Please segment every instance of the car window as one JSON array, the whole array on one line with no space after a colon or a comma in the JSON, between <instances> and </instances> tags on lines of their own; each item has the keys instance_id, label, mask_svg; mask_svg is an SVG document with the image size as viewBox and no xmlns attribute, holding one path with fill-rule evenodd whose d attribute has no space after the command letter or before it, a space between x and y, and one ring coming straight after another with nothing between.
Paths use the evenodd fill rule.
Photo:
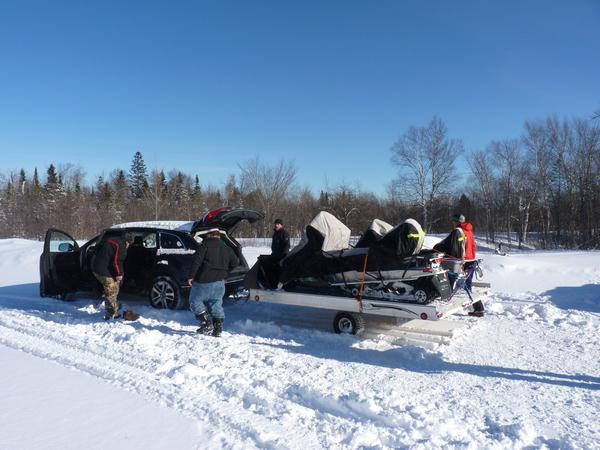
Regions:
<instances>
[{"instance_id":1,"label":"car window","mask_svg":"<svg viewBox=\"0 0 600 450\"><path fill-rule=\"evenodd\" d=\"M143 249L141 248L151 249L155 249L157 246L157 236L156 232L138 231L129 231L133 236L133 241L130 246L130 249L136 248Z\"/></svg>"},{"instance_id":2,"label":"car window","mask_svg":"<svg viewBox=\"0 0 600 450\"><path fill-rule=\"evenodd\" d=\"M52 253L62 253L71 252L75 250L76 244L69 236L59 231L51 231L50 235L49 244L49 251Z\"/></svg>"},{"instance_id":3,"label":"car window","mask_svg":"<svg viewBox=\"0 0 600 450\"><path fill-rule=\"evenodd\" d=\"M157 248L156 232L146 234L143 238L143 247L146 248Z\"/></svg>"},{"instance_id":4,"label":"car window","mask_svg":"<svg viewBox=\"0 0 600 450\"><path fill-rule=\"evenodd\" d=\"M161 248L166 249L184 249L186 248L180 239L175 235L167 233L160 233L161 244Z\"/></svg>"}]
</instances>

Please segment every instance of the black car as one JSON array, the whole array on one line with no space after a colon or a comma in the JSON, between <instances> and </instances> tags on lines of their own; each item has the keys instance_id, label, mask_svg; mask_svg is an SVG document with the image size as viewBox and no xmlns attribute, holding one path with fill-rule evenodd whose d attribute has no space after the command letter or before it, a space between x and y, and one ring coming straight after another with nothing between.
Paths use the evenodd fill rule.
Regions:
<instances>
[{"instance_id":1,"label":"black car","mask_svg":"<svg viewBox=\"0 0 600 450\"><path fill-rule=\"evenodd\" d=\"M234 227L244 219L252 223L263 218L261 213L249 210L226 207L211 211L193 225L190 232L158 228L143 227L109 228L80 247L76 241L64 231L50 228L46 234L43 252L40 258L40 297L52 296L64 298L69 294L79 291L102 291L90 268L96 245L103 240L129 232L134 235L134 242L129 246L124 266L123 292L148 295L151 306L158 308L180 309L186 307L189 288L187 281L192 262L192 258L199 244L194 238L201 236L203 231L213 228L218 228L223 231L222 240L234 250L241 263L230 273L226 281L226 296L232 295L241 287L248 265L242 253L242 247L230 234Z\"/></svg>"}]
</instances>

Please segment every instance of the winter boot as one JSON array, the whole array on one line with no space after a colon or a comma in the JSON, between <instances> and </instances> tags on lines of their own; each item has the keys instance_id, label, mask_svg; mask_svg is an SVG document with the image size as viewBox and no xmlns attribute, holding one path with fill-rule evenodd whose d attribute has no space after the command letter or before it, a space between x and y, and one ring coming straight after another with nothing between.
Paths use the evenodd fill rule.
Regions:
<instances>
[{"instance_id":1,"label":"winter boot","mask_svg":"<svg viewBox=\"0 0 600 450\"><path fill-rule=\"evenodd\" d=\"M199 321L200 323L200 327L195 331L198 333L207 333L212 331L213 327L210 321L206 312L196 315L196 317Z\"/></svg>"},{"instance_id":2,"label":"winter boot","mask_svg":"<svg viewBox=\"0 0 600 450\"><path fill-rule=\"evenodd\" d=\"M107 321L120 318L120 314L118 312L111 308L109 308L108 310L107 308L104 318L104 320Z\"/></svg>"},{"instance_id":3,"label":"winter boot","mask_svg":"<svg viewBox=\"0 0 600 450\"><path fill-rule=\"evenodd\" d=\"M468 313L469 316L478 317L483 317L485 313L484 312L483 310L478 310L476 311L472 311Z\"/></svg>"},{"instance_id":4,"label":"winter boot","mask_svg":"<svg viewBox=\"0 0 600 450\"><path fill-rule=\"evenodd\" d=\"M222 329L223 319L214 319L213 322L213 330L212 335L215 337L220 337L222 333Z\"/></svg>"}]
</instances>

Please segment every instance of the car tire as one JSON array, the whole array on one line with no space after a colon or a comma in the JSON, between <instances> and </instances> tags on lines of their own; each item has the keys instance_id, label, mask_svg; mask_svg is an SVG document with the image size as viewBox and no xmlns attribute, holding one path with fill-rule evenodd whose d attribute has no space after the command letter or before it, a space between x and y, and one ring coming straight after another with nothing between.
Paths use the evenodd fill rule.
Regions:
<instances>
[{"instance_id":1,"label":"car tire","mask_svg":"<svg viewBox=\"0 0 600 450\"><path fill-rule=\"evenodd\" d=\"M179 309L182 296L178 285L172 277L168 276L157 276L153 281L149 291L149 301L151 306L158 309Z\"/></svg>"}]
</instances>

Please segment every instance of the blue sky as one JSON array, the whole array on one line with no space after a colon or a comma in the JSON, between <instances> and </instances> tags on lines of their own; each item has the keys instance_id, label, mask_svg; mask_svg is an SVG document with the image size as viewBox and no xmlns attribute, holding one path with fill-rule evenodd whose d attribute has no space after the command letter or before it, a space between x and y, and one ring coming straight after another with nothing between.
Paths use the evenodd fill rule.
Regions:
<instances>
[{"instance_id":1,"label":"blue sky","mask_svg":"<svg viewBox=\"0 0 600 450\"><path fill-rule=\"evenodd\" d=\"M326 184L360 181L361 187L381 194L394 175L389 148L409 125L424 125L436 114L447 123L451 136L464 139L467 149L483 148L490 140L519 136L524 121L553 115L583 117L600 108L600 3L596 1L472 1L468 2L344 1L95 2L57 2L0 1L0 171L22 168L44 170L51 161L81 165L91 179L116 167L129 168L134 151L141 150L149 167L174 168L200 176L202 182L218 185L244 161L258 155L267 163L284 158L296 160L300 183L317 191Z\"/></svg>"}]
</instances>

